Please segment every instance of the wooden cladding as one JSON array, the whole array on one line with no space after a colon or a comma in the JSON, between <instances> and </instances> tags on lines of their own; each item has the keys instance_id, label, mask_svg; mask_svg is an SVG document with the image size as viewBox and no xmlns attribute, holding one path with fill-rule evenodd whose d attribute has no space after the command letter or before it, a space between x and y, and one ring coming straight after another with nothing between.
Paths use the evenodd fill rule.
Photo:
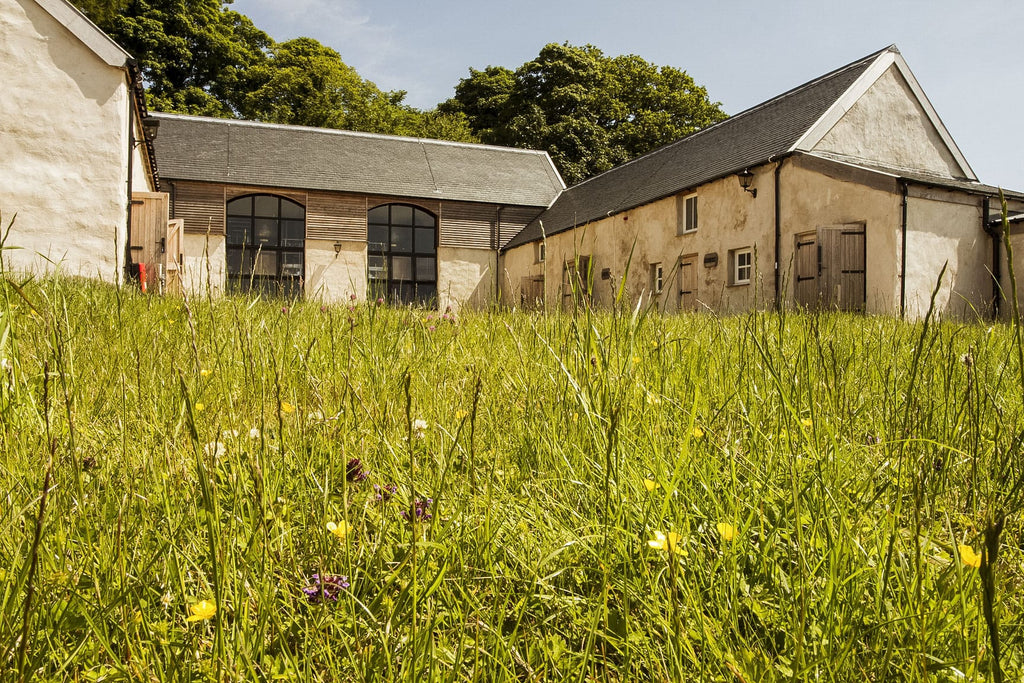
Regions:
<instances>
[{"instance_id":1,"label":"wooden cladding","mask_svg":"<svg viewBox=\"0 0 1024 683\"><path fill-rule=\"evenodd\" d=\"M172 204L172 214L175 219L184 219L184 232L204 234L208 231L212 234L225 234L225 194L223 185L179 181L173 183Z\"/></svg>"},{"instance_id":2,"label":"wooden cladding","mask_svg":"<svg viewBox=\"0 0 1024 683\"><path fill-rule=\"evenodd\" d=\"M366 221L367 205L365 197L332 193L310 192L306 206L307 239L354 241L367 240L367 225Z\"/></svg>"},{"instance_id":3,"label":"wooden cladding","mask_svg":"<svg viewBox=\"0 0 1024 683\"><path fill-rule=\"evenodd\" d=\"M439 247L494 249L506 243L538 215L542 209L531 207L501 207L497 205L459 202L443 202L400 197L359 195L317 191L298 191L294 190L185 181L173 181L172 218L184 219L184 232L195 234L225 234L225 209L227 201L248 194L267 194L288 198L306 207L306 239L330 241L367 241L367 211L376 206L395 203L412 205L426 210L439 218Z\"/></svg>"},{"instance_id":4,"label":"wooden cladding","mask_svg":"<svg viewBox=\"0 0 1024 683\"><path fill-rule=\"evenodd\" d=\"M497 208L493 205L452 203L445 203L442 207L441 215L440 246L447 247L481 248L486 249L495 248L495 229L497 218Z\"/></svg>"},{"instance_id":5,"label":"wooden cladding","mask_svg":"<svg viewBox=\"0 0 1024 683\"><path fill-rule=\"evenodd\" d=\"M499 239L498 246L504 247L509 241L530 223L543 211L543 209L534 207L522 207L510 206L502 208L500 212Z\"/></svg>"}]
</instances>

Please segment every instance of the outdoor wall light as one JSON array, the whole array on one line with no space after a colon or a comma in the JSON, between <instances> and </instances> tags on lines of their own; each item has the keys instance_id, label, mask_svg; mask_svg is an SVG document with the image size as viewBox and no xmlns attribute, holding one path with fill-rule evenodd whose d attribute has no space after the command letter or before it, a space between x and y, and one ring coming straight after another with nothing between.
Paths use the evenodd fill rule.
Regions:
<instances>
[{"instance_id":1,"label":"outdoor wall light","mask_svg":"<svg viewBox=\"0 0 1024 683\"><path fill-rule=\"evenodd\" d=\"M333 246L334 246L334 250L336 255L340 254L343 244L341 241L336 241Z\"/></svg>"},{"instance_id":2,"label":"outdoor wall light","mask_svg":"<svg viewBox=\"0 0 1024 683\"><path fill-rule=\"evenodd\" d=\"M738 179L741 186L744 191L749 192L756 198L757 194L756 188L752 189L750 188L754 175L749 169L744 169L743 171L737 174Z\"/></svg>"}]
</instances>

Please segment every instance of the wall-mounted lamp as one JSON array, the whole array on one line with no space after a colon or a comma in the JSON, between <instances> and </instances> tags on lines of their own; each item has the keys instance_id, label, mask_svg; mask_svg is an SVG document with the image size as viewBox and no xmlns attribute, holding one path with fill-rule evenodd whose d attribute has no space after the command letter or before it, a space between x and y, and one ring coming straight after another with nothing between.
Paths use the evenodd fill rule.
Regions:
<instances>
[{"instance_id":1,"label":"wall-mounted lamp","mask_svg":"<svg viewBox=\"0 0 1024 683\"><path fill-rule=\"evenodd\" d=\"M146 138L153 141L157 136L158 131L160 124L160 120L150 117L142 119L142 125Z\"/></svg>"},{"instance_id":2,"label":"wall-mounted lamp","mask_svg":"<svg viewBox=\"0 0 1024 683\"><path fill-rule=\"evenodd\" d=\"M336 256L339 254L344 244L340 241L336 241L333 246L334 246L334 249Z\"/></svg>"},{"instance_id":3,"label":"wall-mounted lamp","mask_svg":"<svg viewBox=\"0 0 1024 683\"><path fill-rule=\"evenodd\" d=\"M736 175L743 190L752 194L756 199L757 193L756 187L752 190L750 186L755 175L747 169L745 169Z\"/></svg>"}]
</instances>

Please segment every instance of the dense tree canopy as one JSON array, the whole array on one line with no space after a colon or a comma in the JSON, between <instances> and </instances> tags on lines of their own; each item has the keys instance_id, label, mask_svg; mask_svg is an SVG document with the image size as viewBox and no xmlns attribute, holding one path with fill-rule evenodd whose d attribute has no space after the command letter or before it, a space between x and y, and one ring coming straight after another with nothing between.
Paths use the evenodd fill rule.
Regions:
<instances>
[{"instance_id":1,"label":"dense tree canopy","mask_svg":"<svg viewBox=\"0 0 1024 683\"><path fill-rule=\"evenodd\" d=\"M487 143L548 150L567 182L577 182L725 118L719 104L709 101L705 87L698 86L686 72L672 67L658 67L634 55L608 57L595 47L564 44L547 44L536 58L514 70L490 66L483 70L470 69L470 76L458 84L455 97L439 106L442 112L465 114L474 133Z\"/></svg>"},{"instance_id":2,"label":"dense tree canopy","mask_svg":"<svg viewBox=\"0 0 1024 683\"><path fill-rule=\"evenodd\" d=\"M145 79L149 105L153 110L365 131L475 141L462 113L423 112L403 104L405 91L383 91L343 62L339 53L308 37L277 43L242 14L228 9L222 0L77 0L79 8L137 59Z\"/></svg>"}]
</instances>

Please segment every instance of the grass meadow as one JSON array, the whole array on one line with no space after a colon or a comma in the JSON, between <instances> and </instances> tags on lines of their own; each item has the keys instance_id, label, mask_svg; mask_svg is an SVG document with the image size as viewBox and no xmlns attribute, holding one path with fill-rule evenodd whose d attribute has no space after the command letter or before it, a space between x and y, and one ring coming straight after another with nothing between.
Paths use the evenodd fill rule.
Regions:
<instances>
[{"instance_id":1,"label":"grass meadow","mask_svg":"<svg viewBox=\"0 0 1024 683\"><path fill-rule=\"evenodd\" d=\"M46 278L16 287L9 278L3 289L0 325L0 666L5 680L648 681L1003 681L1024 677L1024 554L1021 537L1024 419L1021 339L1009 324L785 313L661 316L640 311L557 313L505 312L442 314L364 304L278 303L241 298L161 298L100 284Z\"/></svg>"}]
</instances>

